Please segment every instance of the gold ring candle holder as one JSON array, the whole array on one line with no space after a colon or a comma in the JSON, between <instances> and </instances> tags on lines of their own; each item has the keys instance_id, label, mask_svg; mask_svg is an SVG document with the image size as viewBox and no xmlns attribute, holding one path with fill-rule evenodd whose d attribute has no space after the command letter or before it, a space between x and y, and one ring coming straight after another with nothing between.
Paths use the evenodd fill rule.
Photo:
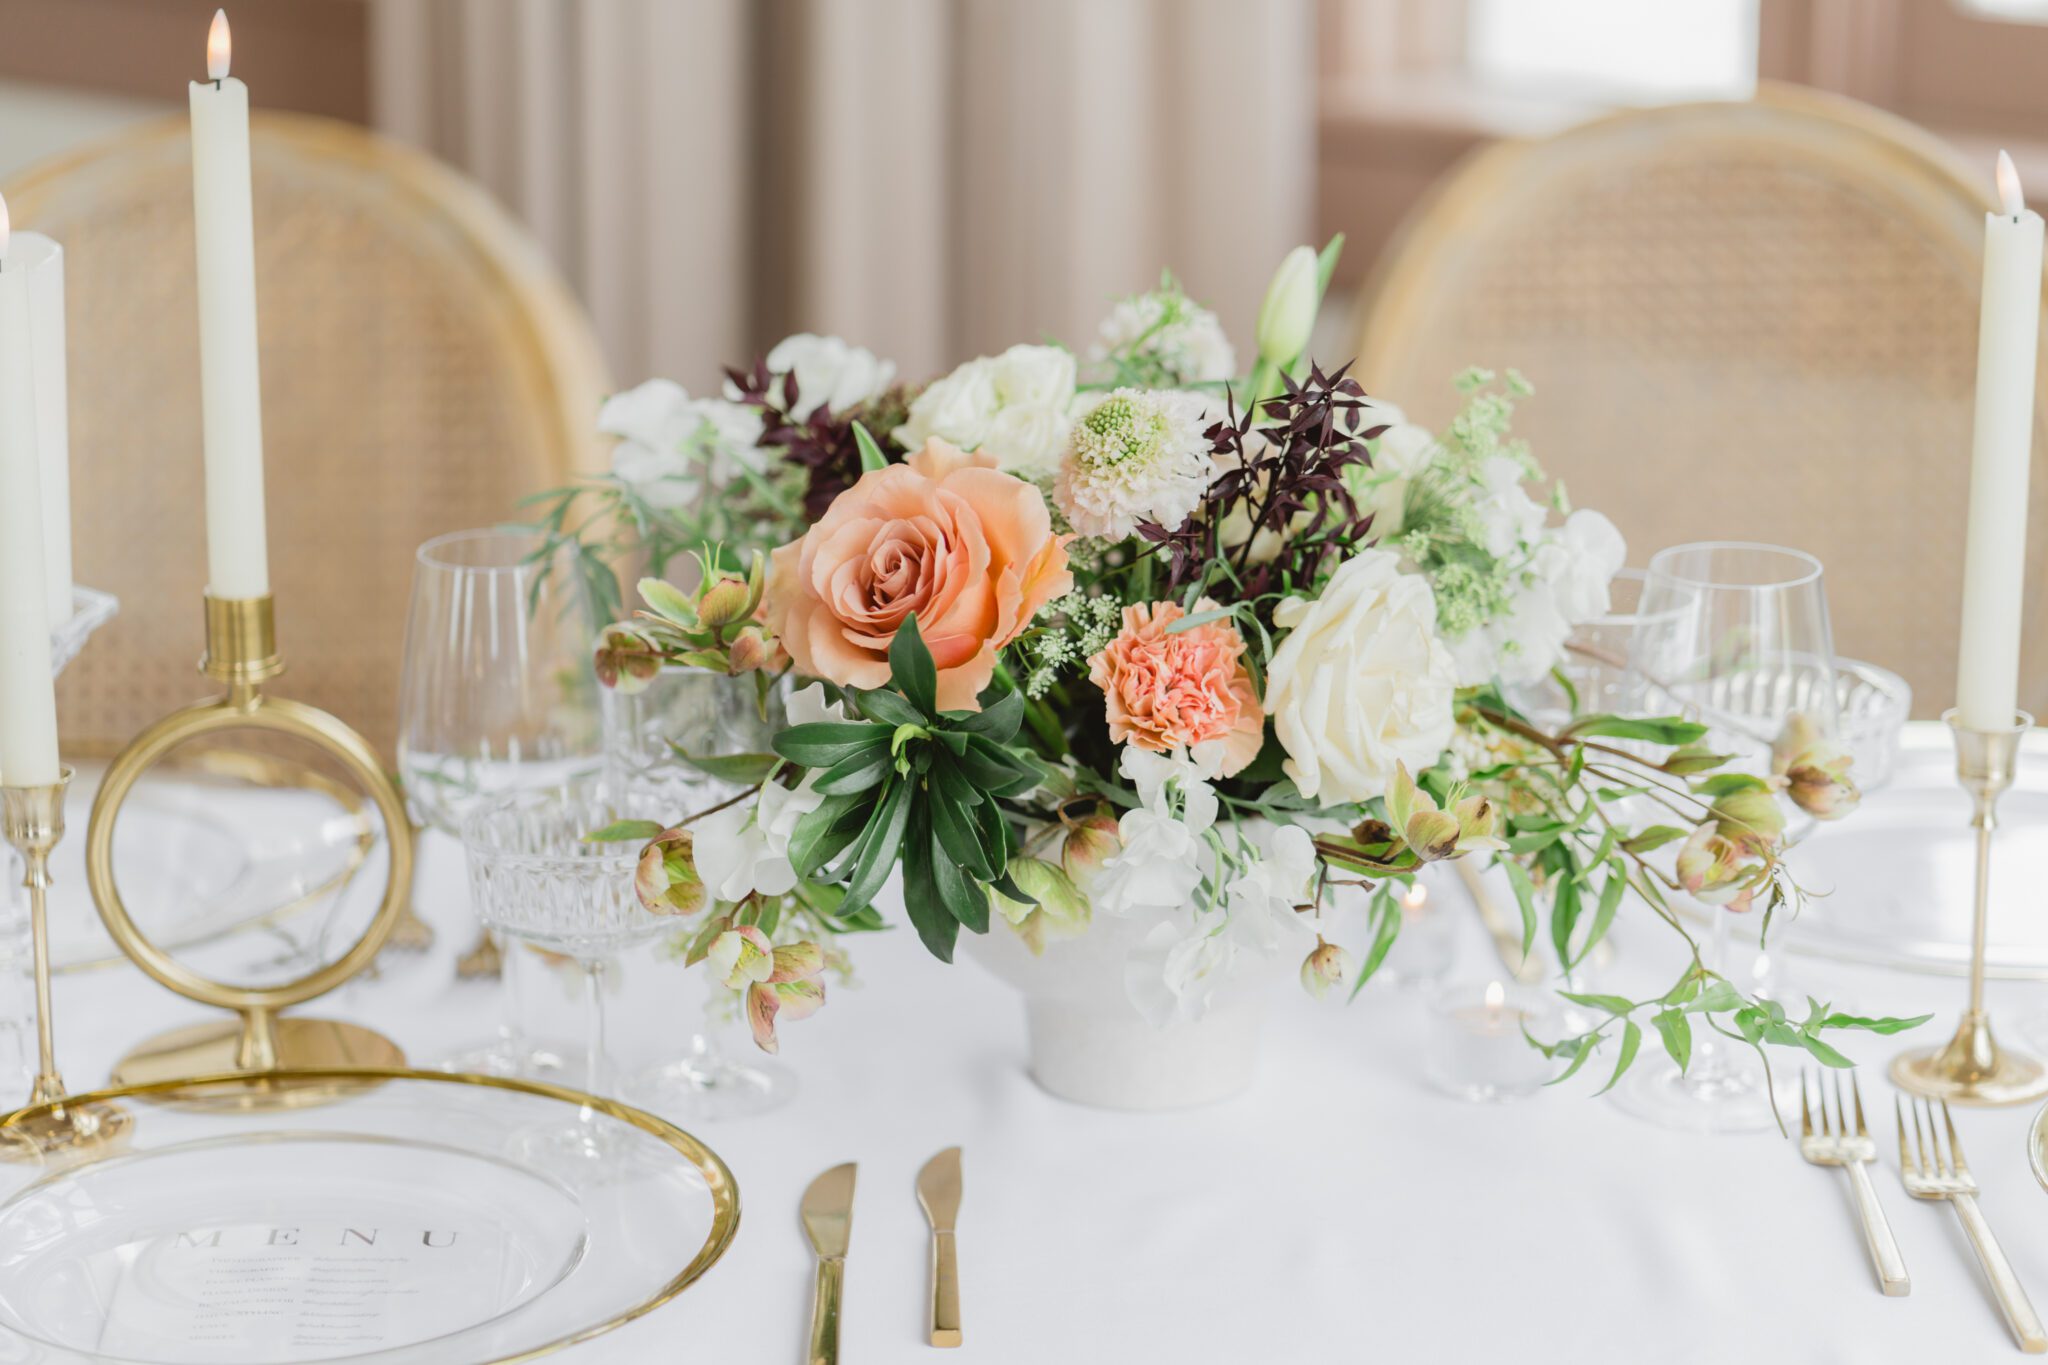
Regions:
<instances>
[{"instance_id":1,"label":"gold ring candle holder","mask_svg":"<svg viewBox=\"0 0 2048 1365\"><path fill-rule=\"evenodd\" d=\"M178 1077L226 1072L404 1066L402 1050L381 1034L362 1026L324 1019L280 1016L282 1011L334 990L372 962L404 910L412 876L412 833L402 799L366 741L337 718L312 706L265 694L262 686L284 669L276 649L273 598L222 599L205 597L207 648L199 670L226 687L226 695L172 712L142 731L109 766L94 803L88 828L87 869L91 891L105 925L124 953L160 984L196 1002L237 1012L237 1021L191 1026L148 1040L119 1061L112 1076L116 1086L145 1084ZM369 795L379 810L389 843L388 880L377 908L362 936L340 956L295 980L259 988L218 981L195 970L153 942L134 920L115 881L113 848L120 812L138 779L182 743L227 732L251 730L306 742L340 765Z\"/></svg>"},{"instance_id":2,"label":"gold ring candle holder","mask_svg":"<svg viewBox=\"0 0 2048 1365\"><path fill-rule=\"evenodd\" d=\"M73 771L66 766L55 783L30 786L0 786L0 835L21 854L25 867L24 883L29 897L38 1047L37 1071L25 1109L37 1111L17 1127L26 1147L0 1148L0 1159L40 1157L94 1148L118 1140L130 1125L128 1112L111 1103L67 1102L68 1091L55 1062L47 904L50 855L65 833L64 800Z\"/></svg>"},{"instance_id":3,"label":"gold ring candle holder","mask_svg":"<svg viewBox=\"0 0 2048 1365\"><path fill-rule=\"evenodd\" d=\"M1894 1058L1889 1071L1895 1084L1911 1093L1963 1105L1998 1106L2019 1104L2048 1095L2048 1068L2036 1057L2000 1046L1994 1038L1984 1000L1990 870L1997 799L2012 785L2022 741L2034 722L2026 712L2016 713L2013 727L1985 732L1965 727L1954 709L1943 714L1957 742L1957 777L1973 803L1972 825L1976 834L1972 942L1968 1006L1953 1037L1943 1046L1911 1050Z\"/></svg>"}]
</instances>

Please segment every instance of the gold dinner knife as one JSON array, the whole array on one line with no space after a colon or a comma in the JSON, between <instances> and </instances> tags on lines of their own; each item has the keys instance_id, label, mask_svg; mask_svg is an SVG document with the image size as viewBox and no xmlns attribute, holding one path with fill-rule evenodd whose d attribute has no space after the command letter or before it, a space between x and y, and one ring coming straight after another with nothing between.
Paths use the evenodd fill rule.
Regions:
<instances>
[{"instance_id":1,"label":"gold dinner knife","mask_svg":"<svg viewBox=\"0 0 2048 1365\"><path fill-rule=\"evenodd\" d=\"M830 1169L813 1180L801 1199L800 1216L805 1235L818 1259L808 1359L809 1365L837 1365L844 1264L850 1233L850 1219L855 1186L856 1164L846 1163Z\"/></svg>"},{"instance_id":2,"label":"gold dinner knife","mask_svg":"<svg viewBox=\"0 0 2048 1365\"><path fill-rule=\"evenodd\" d=\"M931 1283L930 1344L935 1347L957 1347L962 1343L955 1227L962 1190L961 1149L955 1146L938 1153L923 1166L916 1180L917 1196L931 1227Z\"/></svg>"}]
</instances>

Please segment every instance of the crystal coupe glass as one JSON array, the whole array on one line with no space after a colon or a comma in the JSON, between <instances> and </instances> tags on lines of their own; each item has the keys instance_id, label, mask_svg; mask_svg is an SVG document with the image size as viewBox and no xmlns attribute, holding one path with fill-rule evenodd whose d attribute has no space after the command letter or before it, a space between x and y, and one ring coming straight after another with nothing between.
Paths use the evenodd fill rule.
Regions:
<instances>
[{"instance_id":1,"label":"crystal coupe glass","mask_svg":"<svg viewBox=\"0 0 2048 1365\"><path fill-rule=\"evenodd\" d=\"M1631 655L1652 713L1679 713L1710 727L1705 743L1712 751L1733 756L1726 770L1769 775L1773 745L1790 721L1801 716L1826 738L1839 734L1838 680L1821 563L1804 552L1761 544L1713 541L1660 550L1648 566L1637 616L1656 625L1638 630ZM1748 1132L1775 1126L1774 1102L1761 1067L1747 1048L1708 1029L1695 1029L1690 1064L1683 1073L1667 1057L1636 1066L1615 1092L1617 1102L1631 1113L1659 1124L1698 1132ZM1736 912L1706 906L1713 930L1701 956L1708 969L1734 977L1739 986L1774 995L1782 986L1743 978L1756 970L1742 967L1729 942ZM1787 832L1796 836L1805 817L1790 809ZM1759 924L1761 912L1751 912L1745 922Z\"/></svg>"}]
</instances>

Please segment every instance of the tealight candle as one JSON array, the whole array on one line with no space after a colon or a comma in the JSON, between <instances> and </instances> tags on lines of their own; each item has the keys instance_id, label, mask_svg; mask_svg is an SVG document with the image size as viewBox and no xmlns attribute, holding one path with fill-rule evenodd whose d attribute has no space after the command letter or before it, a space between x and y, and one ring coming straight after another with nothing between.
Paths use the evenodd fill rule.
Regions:
<instances>
[{"instance_id":1,"label":"tealight candle","mask_svg":"<svg viewBox=\"0 0 2048 1365\"><path fill-rule=\"evenodd\" d=\"M1447 1094L1473 1102L1503 1102L1536 1093L1550 1077L1549 1061L1524 1038L1524 1028L1539 1034L1543 1008L1527 997L1511 1000L1506 985L1495 979L1480 990L1467 983L1446 987L1432 1003L1429 1032L1424 1045L1425 1078Z\"/></svg>"},{"instance_id":2,"label":"tealight candle","mask_svg":"<svg viewBox=\"0 0 2048 1365\"><path fill-rule=\"evenodd\" d=\"M1380 972L1397 986L1407 988L1430 987L1442 981L1451 972L1456 956L1459 920L1441 898L1432 896L1430 887L1419 872L1414 882L1397 894L1397 904L1402 921L1397 952L1392 953Z\"/></svg>"}]
</instances>

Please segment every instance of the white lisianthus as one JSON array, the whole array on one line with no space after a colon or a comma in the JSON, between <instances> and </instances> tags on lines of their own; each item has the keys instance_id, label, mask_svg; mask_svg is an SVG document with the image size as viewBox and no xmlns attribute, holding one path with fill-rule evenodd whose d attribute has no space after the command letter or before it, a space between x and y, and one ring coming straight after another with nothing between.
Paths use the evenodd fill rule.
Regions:
<instances>
[{"instance_id":1,"label":"white lisianthus","mask_svg":"<svg viewBox=\"0 0 2048 1365\"><path fill-rule=\"evenodd\" d=\"M608 398L599 410L598 431L621 438L613 453L613 474L648 505L665 510L694 504L706 493L706 479L717 486L737 477L742 468L760 470L764 464L758 444L764 427L759 414L750 407L716 398L692 399L682 387L668 380L656 379Z\"/></svg>"},{"instance_id":2,"label":"white lisianthus","mask_svg":"<svg viewBox=\"0 0 2048 1365\"><path fill-rule=\"evenodd\" d=\"M1435 632L1435 599L1426 578L1401 572L1395 554L1367 548L1339 567L1316 600L1290 598L1275 608L1274 623L1288 632L1269 665L1265 707L1288 758L1283 768L1303 795L1326 805L1360 802L1385 792L1399 762L1418 772L1432 766L1449 740L1454 726L1452 702L1457 682L1454 658Z\"/></svg>"},{"instance_id":3,"label":"white lisianthus","mask_svg":"<svg viewBox=\"0 0 2048 1365\"><path fill-rule=\"evenodd\" d=\"M1030 479L1051 475L1065 442L1076 391L1076 367L1073 355L1060 347L1017 345L997 356L972 359L926 388L911 404L907 420L891 434L904 449L917 450L935 436L966 451L987 450L998 458L1001 469Z\"/></svg>"},{"instance_id":4,"label":"white lisianthus","mask_svg":"<svg viewBox=\"0 0 2048 1365\"><path fill-rule=\"evenodd\" d=\"M766 367L773 375L793 374L797 396L787 415L801 422L823 405L837 416L880 396L895 379L896 365L837 337L798 332L780 341L766 356ZM771 388L770 400L780 405L780 384Z\"/></svg>"},{"instance_id":5,"label":"white lisianthus","mask_svg":"<svg viewBox=\"0 0 2048 1365\"><path fill-rule=\"evenodd\" d=\"M1128 352L1131 356L1151 359L1184 384L1226 381L1237 375L1236 355L1217 316L1176 291L1159 290L1120 300L1100 325L1097 341L1088 354L1091 364L1101 365L1114 353Z\"/></svg>"},{"instance_id":6,"label":"white lisianthus","mask_svg":"<svg viewBox=\"0 0 2048 1365\"><path fill-rule=\"evenodd\" d=\"M1204 435L1207 400L1198 394L1180 391L1119 388L1095 402L1075 421L1055 479L1054 499L1076 530L1086 535L1116 540L1135 534L1140 522L1151 521L1173 531L1184 525L1218 472Z\"/></svg>"},{"instance_id":7,"label":"white lisianthus","mask_svg":"<svg viewBox=\"0 0 2048 1365\"><path fill-rule=\"evenodd\" d=\"M1520 462L1507 456L1496 455L1486 459L1477 471L1482 491L1473 505L1482 547L1496 559L1505 558L1522 546L1534 543L1541 535L1546 517L1545 509L1529 496L1523 484L1528 472Z\"/></svg>"}]
</instances>

